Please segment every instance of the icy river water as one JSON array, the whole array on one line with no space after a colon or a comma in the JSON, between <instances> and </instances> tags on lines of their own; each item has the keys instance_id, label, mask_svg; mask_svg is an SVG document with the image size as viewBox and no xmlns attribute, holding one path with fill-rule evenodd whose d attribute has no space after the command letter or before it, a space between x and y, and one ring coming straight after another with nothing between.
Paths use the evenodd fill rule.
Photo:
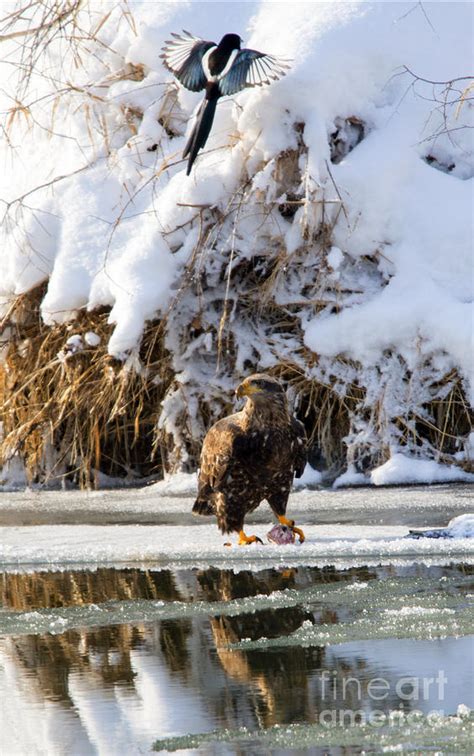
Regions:
<instances>
[{"instance_id":1,"label":"icy river water","mask_svg":"<svg viewBox=\"0 0 474 756\"><path fill-rule=\"evenodd\" d=\"M191 495L173 496L156 487L95 494L21 492L0 494L0 753L5 756L20 754L112 755L170 752L216 754L340 754L412 752L472 753L473 657L474 539L409 539L408 528L445 527L451 518L471 512L473 489L463 485L397 489L294 493L291 499L291 514L306 531L307 541L301 546L226 547L212 522L190 518ZM248 531L264 536L272 524L270 510L263 505L249 521Z\"/></svg>"}]
</instances>

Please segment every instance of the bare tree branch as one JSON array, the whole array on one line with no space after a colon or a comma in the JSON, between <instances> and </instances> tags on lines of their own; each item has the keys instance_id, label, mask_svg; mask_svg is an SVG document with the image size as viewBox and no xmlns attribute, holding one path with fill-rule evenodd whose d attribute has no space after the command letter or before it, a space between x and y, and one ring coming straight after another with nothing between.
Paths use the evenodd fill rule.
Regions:
<instances>
[{"instance_id":1,"label":"bare tree branch","mask_svg":"<svg viewBox=\"0 0 474 756\"><path fill-rule=\"evenodd\" d=\"M6 34L0 35L0 43L9 40L36 34L42 31L46 31L51 29L55 26L59 25L69 16L74 12L78 10L81 4L82 0L78 0L75 4L58 15L49 22L35 27L17 31Z\"/></svg>"}]
</instances>

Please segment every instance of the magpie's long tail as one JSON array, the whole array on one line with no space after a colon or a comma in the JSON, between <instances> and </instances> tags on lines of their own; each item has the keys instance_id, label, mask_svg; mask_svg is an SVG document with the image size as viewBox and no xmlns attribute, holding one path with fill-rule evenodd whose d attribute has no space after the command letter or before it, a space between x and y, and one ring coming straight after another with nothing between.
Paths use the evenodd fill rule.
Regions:
<instances>
[{"instance_id":1,"label":"magpie's long tail","mask_svg":"<svg viewBox=\"0 0 474 756\"><path fill-rule=\"evenodd\" d=\"M196 118L196 122L189 138L183 153L183 158L189 156L186 173L189 176L192 166L200 149L204 147L209 136L213 122L218 98L205 99L202 104Z\"/></svg>"}]
</instances>

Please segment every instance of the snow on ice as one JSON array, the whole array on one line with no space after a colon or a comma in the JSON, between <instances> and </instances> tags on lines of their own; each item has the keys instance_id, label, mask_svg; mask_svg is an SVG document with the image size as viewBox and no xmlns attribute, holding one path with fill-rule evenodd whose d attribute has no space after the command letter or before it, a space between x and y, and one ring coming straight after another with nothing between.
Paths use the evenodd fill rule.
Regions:
<instances>
[{"instance_id":1,"label":"snow on ice","mask_svg":"<svg viewBox=\"0 0 474 756\"><path fill-rule=\"evenodd\" d=\"M303 564L325 564L343 561L353 564L371 562L395 561L404 558L420 561L426 558L456 558L470 561L473 557L474 514L452 520L447 529L451 537L444 540L422 539L407 539L408 528L401 526L303 525L306 536L305 543L280 546L269 544L227 548L223 545L230 537L220 535L214 523L198 525L194 527L177 525L102 525L49 525L0 528L0 565L5 569L17 568L28 569L85 564L159 563L176 566L184 562L202 566L231 564L241 569L250 562L256 565L267 563L284 565ZM269 526L257 524L248 527L265 541Z\"/></svg>"}]
</instances>

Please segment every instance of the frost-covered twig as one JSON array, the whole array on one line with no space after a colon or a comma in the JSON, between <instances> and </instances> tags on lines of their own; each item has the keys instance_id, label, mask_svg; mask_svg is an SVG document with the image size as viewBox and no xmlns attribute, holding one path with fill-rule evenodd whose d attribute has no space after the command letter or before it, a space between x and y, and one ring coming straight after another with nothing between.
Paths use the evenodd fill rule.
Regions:
<instances>
[{"instance_id":1,"label":"frost-covered twig","mask_svg":"<svg viewBox=\"0 0 474 756\"><path fill-rule=\"evenodd\" d=\"M440 121L431 134L420 141L420 144L424 142L435 142L441 135L446 135L456 148L460 146L451 139L453 133L473 128L472 122L467 122L459 126L453 124L459 117L462 106L471 99L468 95L474 85L474 75L465 75L446 80L435 80L424 77L411 70L408 66L404 65L400 73L409 75L412 80L407 91L412 88L417 96L427 98L416 90L416 83L432 86L432 96L428 99L438 106L432 111L440 114ZM455 85L468 82L462 89ZM428 122L432 115L431 113Z\"/></svg>"}]
</instances>

